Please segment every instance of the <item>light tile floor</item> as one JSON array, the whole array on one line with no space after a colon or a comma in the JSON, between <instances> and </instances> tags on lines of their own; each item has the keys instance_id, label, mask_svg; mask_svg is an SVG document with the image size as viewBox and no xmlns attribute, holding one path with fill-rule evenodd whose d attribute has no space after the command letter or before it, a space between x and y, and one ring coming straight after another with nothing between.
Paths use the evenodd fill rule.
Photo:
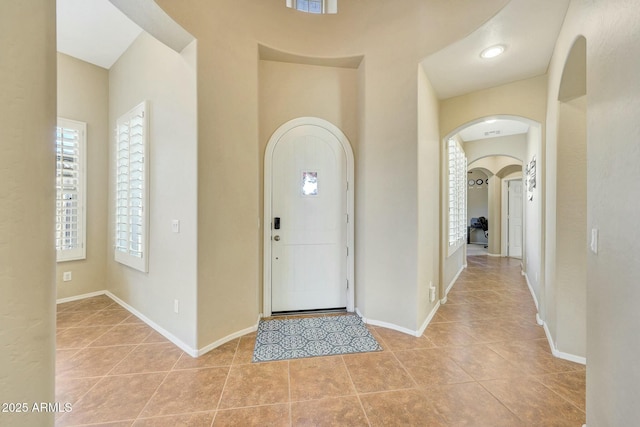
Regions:
<instances>
[{"instance_id":1,"label":"light tile floor","mask_svg":"<svg viewBox=\"0 0 640 427\"><path fill-rule=\"evenodd\" d=\"M234 340L194 360L106 296L60 304L58 308L56 401L73 403L73 411L56 417L56 426L94 425L115 426L474 426L581 426L585 421L585 367L552 357L542 329L535 324L535 308L520 271L519 260L469 256L469 267L464 271L424 334L418 338L387 329L371 327L372 332L384 348L383 352L251 364L255 333Z\"/></svg>"}]
</instances>

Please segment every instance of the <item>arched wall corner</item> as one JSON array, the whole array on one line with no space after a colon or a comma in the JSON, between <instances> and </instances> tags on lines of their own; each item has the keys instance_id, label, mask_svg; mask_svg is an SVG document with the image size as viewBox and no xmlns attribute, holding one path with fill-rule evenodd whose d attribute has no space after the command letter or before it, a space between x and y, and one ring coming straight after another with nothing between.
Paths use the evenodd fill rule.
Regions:
<instances>
[{"instance_id":1,"label":"arched wall corner","mask_svg":"<svg viewBox=\"0 0 640 427\"><path fill-rule=\"evenodd\" d=\"M556 356L582 363L586 363L587 311L586 293L588 264L587 259L587 188L588 184L587 163L586 109L587 79L587 40L583 35L577 35L559 63L562 71L556 87L550 89L549 100L547 139L545 150L545 215L544 304L547 310L543 318L549 344Z\"/></svg>"},{"instance_id":2,"label":"arched wall corner","mask_svg":"<svg viewBox=\"0 0 640 427\"><path fill-rule=\"evenodd\" d=\"M469 172L473 171L474 170L478 170L485 174L489 178L495 174L490 170L482 166L474 166L471 164L469 164L467 170Z\"/></svg>"},{"instance_id":3,"label":"arched wall corner","mask_svg":"<svg viewBox=\"0 0 640 427\"><path fill-rule=\"evenodd\" d=\"M566 102L587 94L586 50L587 48L587 41L585 37L581 35L576 37L565 62L558 92L558 101Z\"/></svg>"},{"instance_id":4,"label":"arched wall corner","mask_svg":"<svg viewBox=\"0 0 640 427\"><path fill-rule=\"evenodd\" d=\"M347 227L347 244L349 256L347 262L347 278L350 285L347 294L347 311L355 312L355 254L354 243L355 219L354 210L355 176L354 172L355 162L352 147L346 135L336 126L330 122L316 117L299 117L283 124L273 133L266 147L264 161L264 207L263 228L264 232L263 239L263 317L272 315L271 306L271 291L272 287L271 278L271 238L272 182L271 178L273 153L278 143L283 136L294 128L308 125L321 127L333 134L340 143L344 151L347 165L347 180L349 184L347 190L347 212L349 220Z\"/></svg>"}]
</instances>

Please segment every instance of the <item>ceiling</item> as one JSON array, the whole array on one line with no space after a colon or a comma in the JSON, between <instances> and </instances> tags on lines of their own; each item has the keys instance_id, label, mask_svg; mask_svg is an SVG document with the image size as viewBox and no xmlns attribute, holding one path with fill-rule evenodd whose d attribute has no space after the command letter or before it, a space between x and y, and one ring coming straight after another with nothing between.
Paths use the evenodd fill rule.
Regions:
<instances>
[{"instance_id":1,"label":"ceiling","mask_svg":"<svg viewBox=\"0 0 640 427\"><path fill-rule=\"evenodd\" d=\"M108 0L57 0L57 47L58 51L104 68L109 69L121 55L140 34L143 30L126 16Z\"/></svg>"},{"instance_id":2,"label":"ceiling","mask_svg":"<svg viewBox=\"0 0 640 427\"><path fill-rule=\"evenodd\" d=\"M439 98L443 99L539 75L545 74L570 0L511 0L500 12L471 34L426 58L422 64ZM59 51L107 69L111 67L143 30L108 0L57 0L57 39ZM499 43L506 45L505 54L490 60L482 60L479 55L484 48ZM509 131L504 129L503 134Z\"/></svg>"},{"instance_id":3,"label":"ceiling","mask_svg":"<svg viewBox=\"0 0 640 427\"><path fill-rule=\"evenodd\" d=\"M444 99L508 83L541 75L546 73L570 0L511 0L504 8L482 26L466 37L429 56L422 64L439 98ZM480 54L482 49L501 43L507 47L502 55L492 59L481 59Z\"/></svg>"}]
</instances>

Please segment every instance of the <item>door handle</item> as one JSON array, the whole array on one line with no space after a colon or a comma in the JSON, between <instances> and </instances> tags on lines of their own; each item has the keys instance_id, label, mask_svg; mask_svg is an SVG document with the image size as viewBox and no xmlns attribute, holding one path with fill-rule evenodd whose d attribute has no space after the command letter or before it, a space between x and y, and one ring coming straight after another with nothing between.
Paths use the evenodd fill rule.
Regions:
<instances>
[{"instance_id":1,"label":"door handle","mask_svg":"<svg viewBox=\"0 0 640 427\"><path fill-rule=\"evenodd\" d=\"M276 241L280 241L280 237L281 236L277 235L272 238Z\"/></svg>"}]
</instances>

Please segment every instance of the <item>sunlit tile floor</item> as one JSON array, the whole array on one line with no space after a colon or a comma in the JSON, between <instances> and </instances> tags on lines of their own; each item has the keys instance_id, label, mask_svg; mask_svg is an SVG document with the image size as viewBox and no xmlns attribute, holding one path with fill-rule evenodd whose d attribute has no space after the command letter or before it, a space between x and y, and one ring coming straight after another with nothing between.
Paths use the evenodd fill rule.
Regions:
<instances>
[{"instance_id":1,"label":"sunlit tile floor","mask_svg":"<svg viewBox=\"0 0 640 427\"><path fill-rule=\"evenodd\" d=\"M554 358L551 354L542 329L535 324L535 307L521 274L519 260L469 256L468 268L464 271L423 335L418 338L384 328L371 327L372 332L384 348L383 352L251 364L255 333L234 340L197 359L193 359L104 295L58 306L56 401L73 403L72 412L57 415L56 425L161 426L472 426L581 426L585 421L585 366Z\"/></svg>"}]
</instances>

